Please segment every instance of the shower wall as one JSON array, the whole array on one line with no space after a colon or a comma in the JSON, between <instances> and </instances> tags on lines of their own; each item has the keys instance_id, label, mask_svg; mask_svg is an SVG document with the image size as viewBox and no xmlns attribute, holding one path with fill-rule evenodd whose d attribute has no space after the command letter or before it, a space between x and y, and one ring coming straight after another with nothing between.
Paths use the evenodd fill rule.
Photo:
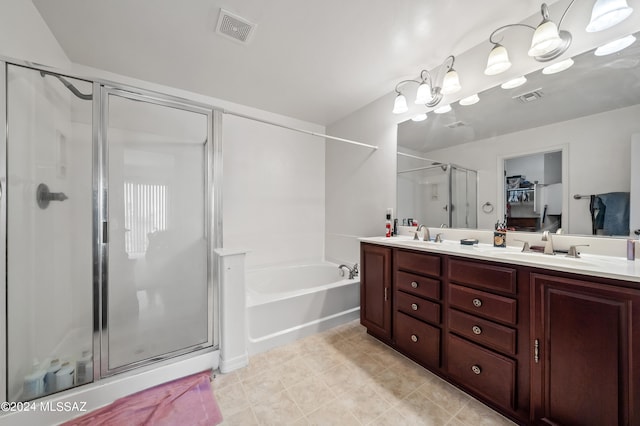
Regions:
<instances>
[{"instance_id":1,"label":"shower wall","mask_svg":"<svg viewBox=\"0 0 640 426\"><path fill-rule=\"evenodd\" d=\"M91 178L91 131L89 127L73 125L74 109L86 107L87 102L78 100L58 81L50 77L43 78L38 72L17 67L8 67L8 124L9 130L7 172L8 225L7 236L9 246L7 268L8 294L8 332L10 400L19 399L24 377L31 373L35 362L42 364L53 357L70 360L79 357L83 350L91 349L92 327L91 317L92 301ZM36 188L41 183L46 183L52 192L63 192L70 198L63 202L52 201L47 209L40 209L36 202ZM91 93L91 85L78 82L79 89Z\"/></svg>"},{"instance_id":2,"label":"shower wall","mask_svg":"<svg viewBox=\"0 0 640 426\"><path fill-rule=\"evenodd\" d=\"M325 171L324 164L325 142L321 139L237 117L225 114L223 123L224 159L224 247L248 250L247 267L321 260L324 255L325 197L324 187Z\"/></svg>"}]
</instances>

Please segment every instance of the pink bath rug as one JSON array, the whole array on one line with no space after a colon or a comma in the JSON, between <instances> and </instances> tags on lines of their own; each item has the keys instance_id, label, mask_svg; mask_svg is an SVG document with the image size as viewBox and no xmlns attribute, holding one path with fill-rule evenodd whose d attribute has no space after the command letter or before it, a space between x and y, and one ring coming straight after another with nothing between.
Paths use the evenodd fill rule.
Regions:
<instances>
[{"instance_id":1,"label":"pink bath rug","mask_svg":"<svg viewBox=\"0 0 640 426\"><path fill-rule=\"evenodd\" d=\"M210 372L202 372L197 374L160 385L119 399L111 404L72 420L62 425L67 426L124 425L128 426L151 425L167 426L186 425L211 426L219 424L222 420L222 415L213 395L210 383Z\"/></svg>"}]
</instances>

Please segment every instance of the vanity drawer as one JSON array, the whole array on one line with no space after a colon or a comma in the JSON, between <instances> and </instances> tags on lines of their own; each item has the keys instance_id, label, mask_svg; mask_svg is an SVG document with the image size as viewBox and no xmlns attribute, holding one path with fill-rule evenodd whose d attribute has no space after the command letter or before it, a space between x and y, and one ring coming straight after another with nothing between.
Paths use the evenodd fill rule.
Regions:
<instances>
[{"instance_id":1,"label":"vanity drawer","mask_svg":"<svg viewBox=\"0 0 640 426\"><path fill-rule=\"evenodd\" d=\"M430 278L401 271L396 271L395 278L395 283L396 289L422 297L438 300L441 298L441 284L439 280Z\"/></svg>"},{"instance_id":2,"label":"vanity drawer","mask_svg":"<svg viewBox=\"0 0 640 426\"><path fill-rule=\"evenodd\" d=\"M437 324L440 324L440 305L400 291L395 292L395 309L422 320Z\"/></svg>"},{"instance_id":3,"label":"vanity drawer","mask_svg":"<svg viewBox=\"0 0 640 426\"><path fill-rule=\"evenodd\" d=\"M494 401L501 406L514 408L515 392L516 362L503 356L468 342L453 335L448 335L448 372L461 383L478 392L486 398Z\"/></svg>"},{"instance_id":4,"label":"vanity drawer","mask_svg":"<svg viewBox=\"0 0 640 426\"><path fill-rule=\"evenodd\" d=\"M478 343L508 354L515 355L516 351L516 341L517 331L512 328L497 324L487 320L455 310L449 309L449 330Z\"/></svg>"},{"instance_id":5,"label":"vanity drawer","mask_svg":"<svg viewBox=\"0 0 640 426\"><path fill-rule=\"evenodd\" d=\"M451 306L482 317L499 321L511 324L516 324L517 320L517 301L509 298L453 284L449 284L449 302Z\"/></svg>"},{"instance_id":6,"label":"vanity drawer","mask_svg":"<svg viewBox=\"0 0 640 426\"><path fill-rule=\"evenodd\" d=\"M516 279L517 271L512 268L460 260L451 258L449 262L448 273L449 279L458 283L464 284L468 284L472 286L514 294L516 293Z\"/></svg>"},{"instance_id":7,"label":"vanity drawer","mask_svg":"<svg viewBox=\"0 0 640 426\"><path fill-rule=\"evenodd\" d=\"M394 334L397 347L402 351L412 355L418 360L428 365L435 367L440 367L440 329L436 328L402 313L397 311L396 317Z\"/></svg>"},{"instance_id":8,"label":"vanity drawer","mask_svg":"<svg viewBox=\"0 0 640 426\"><path fill-rule=\"evenodd\" d=\"M395 264L397 269L435 276L439 277L441 274L441 260L439 256L401 250L395 250Z\"/></svg>"}]
</instances>

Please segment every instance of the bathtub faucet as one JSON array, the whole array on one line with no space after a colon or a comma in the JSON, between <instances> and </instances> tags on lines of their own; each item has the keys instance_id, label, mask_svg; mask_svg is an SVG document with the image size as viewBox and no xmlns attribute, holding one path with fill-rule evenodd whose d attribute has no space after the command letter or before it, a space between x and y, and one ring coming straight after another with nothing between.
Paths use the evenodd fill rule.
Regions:
<instances>
[{"instance_id":1,"label":"bathtub faucet","mask_svg":"<svg viewBox=\"0 0 640 426\"><path fill-rule=\"evenodd\" d=\"M346 268L349 272L349 279L353 279L358 276L359 271L358 269L358 265L356 262L353 267L350 267L344 264L342 264L338 267L342 276L344 276L345 272L344 272L343 268Z\"/></svg>"}]
</instances>

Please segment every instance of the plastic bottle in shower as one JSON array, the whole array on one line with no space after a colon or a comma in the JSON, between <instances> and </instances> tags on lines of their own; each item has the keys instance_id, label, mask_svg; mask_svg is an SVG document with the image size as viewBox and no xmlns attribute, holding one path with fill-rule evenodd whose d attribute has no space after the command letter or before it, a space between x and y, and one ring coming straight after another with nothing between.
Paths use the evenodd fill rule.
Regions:
<instances>
[{"instance_id":1,"label":"plastic bottle in shower","mask_svg":"<svg viewBox=\"0 0 640 426\"><path fill-rule=\"evenodd\" d=\"M75 368L68 362L63 362L60 369L55 374L56 391L61 391L68 388L72 387L74 383Z\"/></svg>"},{"instance_id":2,"label":"plastic bottle in shower","mask_svg":"<svg viewBox=\"0 0 640 426\"><path fill-rule=\"evenodd\" d=\"M81 358L77 360L76 365L76 380L77 384L82 384L91 382L93 377L93 367L92 352L89 350L83 350Z\"/></svg>"},{"instance_id":3,"label":"plastic bottle in shower","mask_svg":"<svg viewBox=\"0 0 640 426\"><path fill-rule=\"evenodd\" d=\"M46 374L44 380L44 388L46 394L56 391L55 374L60 370L61 366L59 359L55 358L56 359L51 360L50 364L46 371Z\"/></svg>"},{"instance_id":4,"label":"plastic bottle in shower","mask_svg":"<svg viewBox=\"0 0 640 426\"><path fill-rule=\"evenodd\" d=\"M45 369L41 369L38 361L34 358L32 372L24 377L22 400L30 400L42 396L45 392L45 385L44 381L46 373Z\"/></svg>"}]
</instances>

